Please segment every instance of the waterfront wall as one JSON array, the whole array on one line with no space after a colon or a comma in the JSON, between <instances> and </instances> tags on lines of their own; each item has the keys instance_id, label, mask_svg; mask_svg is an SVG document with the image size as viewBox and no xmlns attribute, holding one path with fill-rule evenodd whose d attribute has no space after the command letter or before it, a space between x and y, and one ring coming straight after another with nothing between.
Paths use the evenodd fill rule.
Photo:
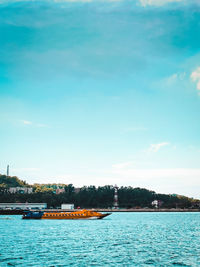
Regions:
<instances>
[{"instance_id":1,"label":"waterfront wall","mask_svg":"<svg viewBox=\"0 0 200 267\"><path fill-rule=\"evenodd\" d=\"M200 212L200 209L87 209L90 210L100 212L112 212L110 213L119 212ZM17 215L24 214L24 211L22 210L0 210L0 215ZM59 209L44 209L41 211L48 212L71 212L73 211L68 209L63 210ZM79 211L75 209L74 211ZM36 211L38 211L37 209Z\"/></svg>"}]
</instances>

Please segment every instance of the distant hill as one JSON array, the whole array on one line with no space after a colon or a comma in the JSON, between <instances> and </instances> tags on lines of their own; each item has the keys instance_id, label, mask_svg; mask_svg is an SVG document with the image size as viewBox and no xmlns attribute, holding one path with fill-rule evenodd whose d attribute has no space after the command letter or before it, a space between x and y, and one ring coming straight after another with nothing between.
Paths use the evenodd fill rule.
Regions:
<instances>
[{"instance_id":1,"label":"distant hill","mask_svg":"<svg viewBox=\"0 0 200 267\"><path fill-rule=\"evenodd\" d=\"M114 196L114 187L111 185L101 186L97 187L92 185L90 186L83 186L78 190L71 184L66 185L64 184L38 184L30 185L17 177L12 177L4 175L0 175L0 203L9 202L38 202L47 203L48 207L52 207L56 208L61 206L62 203L74 203L75 207L88 208L107 208L113 206ZM130 186L126 187L118 187L118 200L120 208L152 208L156 200L158 206L164 208L200 208L200 200L198 200L179 195L160 194L144 188L134 188ZM10 187L33 187L33 193L22 193L18 192L14 193L10 193L7 189ZM62 191L57 193L57 189L65 189Z\"/></svg>"},{"instance_id":2,"label":"distant hill","mask_svg":"<svg viewBox=\"0 0 200 267\"><path fill-rule=\"evenodd\" d=\"M10 177L11 176L1 175L0 173L0 187L6 187L4 188L15 187L21 187L28 186L28 185L25 181L21 180L17 177L16 176Z\"/></svg>"}]
</instances>

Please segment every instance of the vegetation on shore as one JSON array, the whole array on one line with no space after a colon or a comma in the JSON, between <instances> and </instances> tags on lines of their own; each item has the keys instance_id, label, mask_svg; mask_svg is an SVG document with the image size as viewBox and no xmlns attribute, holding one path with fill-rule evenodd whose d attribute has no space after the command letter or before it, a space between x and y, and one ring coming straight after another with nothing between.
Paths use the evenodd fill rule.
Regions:
<instances>
[{"instance_id":1,"label":"vegetation on shore","mask_svg":"<svg viewBox=\"0 0 200 267\"><path fill-rule=\"evenodd\" d=\"M114 191L114 187L110 185L96 187L94 186L85 186L77 190L72 184L67 185L63 184L36 184L32 185L33 189L33 193L26 194L18 193L9 193L8 188L11 187L30 187L30 185L16 177L7 177L4 175L0 175L0 202L40 202L47 203L48 207L56 208L61 206L62 203L74 203L75 207L86 208L106 208L113 207ZM122 208L139 208L152 207L152 201L159 200L163 208L185 208L196 207L198 201L192 198L178 195L158 194L152 191L142 188L135 188L128 186L130 187L121 187L118 189L119 207ZM55 193L57 188L64 188L64 192L57 194Z\"/></svg>"},{"instance_id":2,"label":"vegetation on shore","mask_svg":"<svg viewBox=\"0 0 200 267\"><path fill-rule=\"evenodd\" d=\"M24 181L19 179L18 177L14 176L12 177L4 175L0 175L0 190L2 191L7 188L12 187L19 187L28 186L28 184Z\"/></svg>"}]
</instances>

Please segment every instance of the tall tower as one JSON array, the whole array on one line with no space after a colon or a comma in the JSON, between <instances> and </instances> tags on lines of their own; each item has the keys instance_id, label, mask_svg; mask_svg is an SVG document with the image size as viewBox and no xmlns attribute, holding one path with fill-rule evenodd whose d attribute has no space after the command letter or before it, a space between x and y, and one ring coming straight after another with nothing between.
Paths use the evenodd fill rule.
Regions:
<instances>
[{"instance_id":1,"label":"tall tower","mask_svg":"<svg viewBox=\"0 0 200 267\"><path fill-rule=\"evenodd\" d=\"M9 176L9 165L7 165L7 176Z\"/></svg>"},{"instance_id":2,"label":"tall tower","mask_svg":"<svg viewBox=\"0 0 200 267\"><path fill-rule=\"evenodd\" d=\"M118 207L118 189L117 185L115 185L114 190L114 209L118 209L119 205Z\"/></svg>"}]
</instances>

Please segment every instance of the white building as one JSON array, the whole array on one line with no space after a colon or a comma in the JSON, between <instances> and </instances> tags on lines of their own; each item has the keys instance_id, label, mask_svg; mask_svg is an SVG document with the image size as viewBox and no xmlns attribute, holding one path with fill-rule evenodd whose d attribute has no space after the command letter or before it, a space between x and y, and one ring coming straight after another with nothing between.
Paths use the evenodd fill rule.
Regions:
<instances>
[{"instance_id":1,"label":"white building","mask_svg":"<svg viewBox=\"0 0 200 267\"><path fill-rule=\"evenodd\" d=\"M47 208L47 204L45 203L0 203L0 208L3 209L23 209L21 210L28 209L43 209Z\"/></svg>"},{"instance_id":2,"label":"white building","mask_svg":"<svg viewBox=\"0 0 200 267\"><path fill-rule=\"evenodd\" d=\"M162 206L163 202L164 201L159 200L155 200L151 203L153 207L154 206L156 208L160 208Z\"/></svg>"},{"instance_id":3,"label":"white building","mask_svg":"<svg viewBox=\"0 0 200 267\"><path fill-rule=\"evenodd\" d=\"M29 194L33 192L33 188L29 187L11 187L7 190L11 193L28 193Z\"/></svg>"},{"instance_id":4,"label":"white building","mask_svg":"<svg viewBox=\"0 0 200 267\"><path fill-rule=\"evenodd\" d=\"M158 207L158 200L154 200L153 202L152 200L152 206L156 207L157 209Z\"/></svg>"},{"instance_id":5,"label":"white building","mask_svg":"<svg viewBox=\"0 0 200 267\"><path fill-rule=\"evenodd\" d=\"M61 204L61 209L72 210L74 209L74 204Z\"/></svg>"}]
</instances>

